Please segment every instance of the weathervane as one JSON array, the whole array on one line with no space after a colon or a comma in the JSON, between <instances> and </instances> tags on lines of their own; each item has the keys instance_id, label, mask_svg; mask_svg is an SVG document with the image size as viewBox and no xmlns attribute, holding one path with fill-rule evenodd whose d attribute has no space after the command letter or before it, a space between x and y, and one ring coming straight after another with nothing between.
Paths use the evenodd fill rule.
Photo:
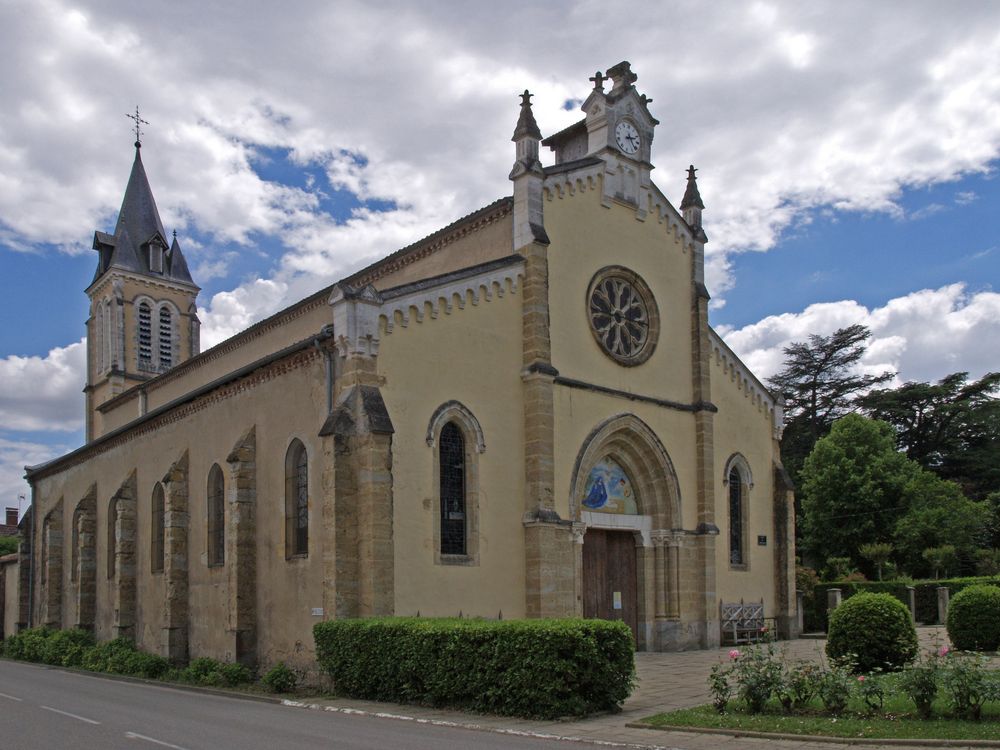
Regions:
<instances>
[{"instance_id":1,"label":"weathervane","mask_svg":"<svg viewBox=\"0 0 1000 750\"><path fill-rule=\"evenodd\" d=\"M142 119L139 114L139 108L137 104L135 114L126 114L125 116L134 121L134 128L136 137L135 146L137 148L141 148L141 136L143 132L140 127L140 124L149 124L147 120Z\"/></svg>"}]
</instances>

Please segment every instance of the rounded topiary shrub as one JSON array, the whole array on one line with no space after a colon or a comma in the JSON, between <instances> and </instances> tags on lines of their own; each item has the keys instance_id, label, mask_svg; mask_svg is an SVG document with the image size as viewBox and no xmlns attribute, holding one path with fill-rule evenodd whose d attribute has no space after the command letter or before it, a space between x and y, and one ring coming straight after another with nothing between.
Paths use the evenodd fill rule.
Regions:
<instances>
[{"instance_id":1,"label":"rounded topiary shrub","mask_svg":"<svg viewBox=\"0 0 1000 750\"><path fill-rule=\"evenodd\" d=\"M857 672L868 673L875 670L892 671L900 669L914 659L918 650L916 631L906 606L890 594L860 593L851 597L830 614L826 652L831 659L852 658Z\"/></svg>"},{"instance_id":2,"label":"rounded topiary shrub","mask_svg":"<svg viewBox=\"0 0 1000 750\"><path fill-rule=\"evenodd\" d=\"M1000 587L992 585L974 585L961 590L950 602L947 615L946 629L953 646L959 650L974 651L994 651L1000 648Z\"/></svg>"}]
</instances>

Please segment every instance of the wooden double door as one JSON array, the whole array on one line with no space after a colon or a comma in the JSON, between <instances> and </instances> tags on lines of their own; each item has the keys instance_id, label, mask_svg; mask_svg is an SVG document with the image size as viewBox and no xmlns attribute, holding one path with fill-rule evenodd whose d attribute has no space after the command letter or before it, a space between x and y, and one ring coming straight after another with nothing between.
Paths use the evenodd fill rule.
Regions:
<instances>
[{"instance_id":1,"label":"wooden double door","mask_svg":"<svg viewBox=\"0 0 1000 750\"><path fill-rule=\"evenodd\" d=\"M638 598L636 545L633 531L617 531L589 528L585 534L583 548L583 607L584 617L623 621L631 628L634 638L638 644Z\"/></svg>"}]
</instances>

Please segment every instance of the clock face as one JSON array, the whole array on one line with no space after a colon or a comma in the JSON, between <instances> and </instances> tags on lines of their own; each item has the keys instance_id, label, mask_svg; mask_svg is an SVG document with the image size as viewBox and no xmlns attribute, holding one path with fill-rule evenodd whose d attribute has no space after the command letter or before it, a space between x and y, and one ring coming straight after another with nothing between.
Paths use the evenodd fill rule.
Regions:
<instances>
[{"instance_id":1,"label":"clock face","mask_svg":"<svg viewBox=\"0 0 1000 750\"><path fill-rule=\"evenodd\" d=\"M634 154L638 151L640 143L640 138L637 130L634 125L627 121L620 121L615 129L615 135L617 144L623 152L630 155Z\"/></svg>"}]
</instances>

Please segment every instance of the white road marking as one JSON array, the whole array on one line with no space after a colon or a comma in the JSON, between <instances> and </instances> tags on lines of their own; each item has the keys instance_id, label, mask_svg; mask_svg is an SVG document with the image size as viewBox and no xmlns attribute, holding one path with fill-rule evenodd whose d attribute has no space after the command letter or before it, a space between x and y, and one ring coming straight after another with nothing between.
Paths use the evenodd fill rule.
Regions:
<instances>
[{"instance_id":1,"label":"white road marking","mask_svg":"<svg viewBox=\"0 0 1000 750\"><path fill-rule=\"evenodd\" d=\"M186 750L186 748L159 740L146 736L132 732L125 732L125 736L130 739L138 739L175 750Z\"/></svg>"},{"instance_id":2,"label":"white road marking","mask_svg":"<svg viewBox=\"0 0 1000 750\"><path fill-rule=\"evenodd\" d=\"M318 710L349 715L355 715L406 721L434 726L459 728L540 739L589 744L612 748L624 748L630 750L670 750L659 745L643 745L548 733L504 728L493 728L469 722L456 722L438 719L430 719L383 712L374 712L346 707L324 705L287 699L281 699L281 706Z\"/></svg>"},{"instance_id":3,"label":"white road marking","mask_svg":"<svg viewBox=\"0 0 1000 750\"><path fill-rule=\"evenodd\" d=\"M94 725L99 725L100 722L84 717L71 713L47 706L41 704L40 708L85 722Z\"/></svg>"},{"instance_id":4,"label":"white road marking","mask_svg":"<svg viewBox=\"0 0 1000 750\"><path fill-rule=\"evenodd\" d=\"M24 701L21 698L7 694L3 693L0 693L0 697L19 702L20 702Z\"/></svg>"}]
</instances>

